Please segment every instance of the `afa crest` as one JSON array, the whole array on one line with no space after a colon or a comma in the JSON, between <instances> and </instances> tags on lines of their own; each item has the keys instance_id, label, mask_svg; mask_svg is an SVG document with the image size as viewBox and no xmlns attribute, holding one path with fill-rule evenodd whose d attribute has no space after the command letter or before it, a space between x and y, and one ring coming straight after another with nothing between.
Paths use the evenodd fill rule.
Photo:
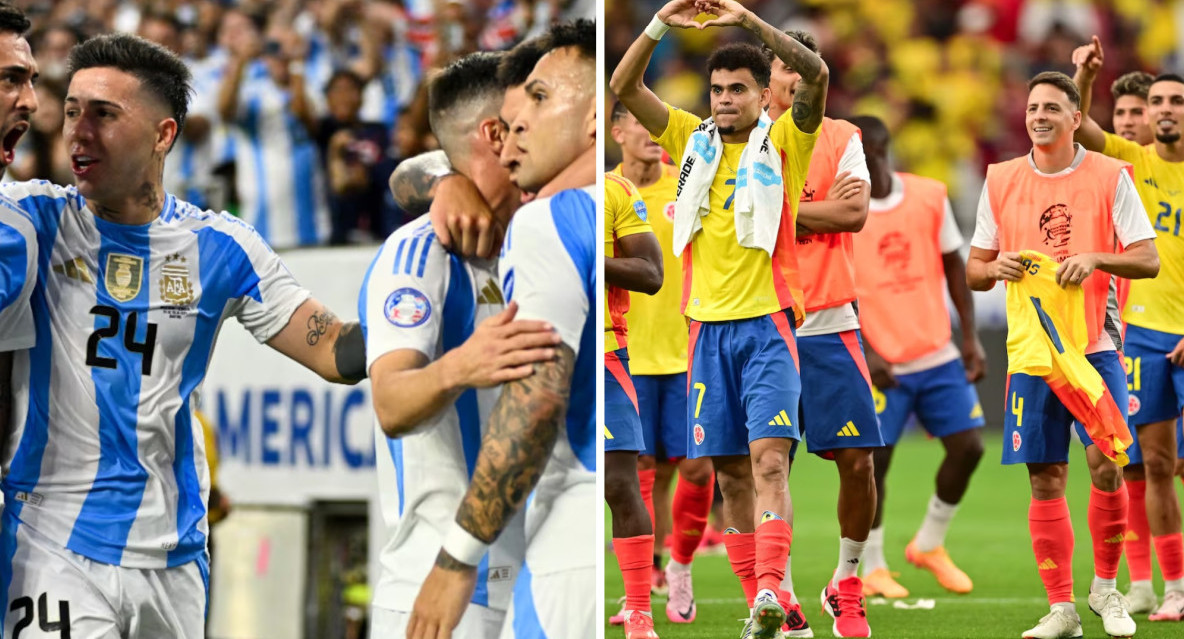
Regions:
<instances>
[{"instance_id":1,"label":"afa crest","mask_svg":"<svg viewBox=\"0 0 1184 639\"><path fill-rule=\"evenodd\" d=\"M186 258L179 255L170 255L166 259L161 271L162 275L159 282L160 288L160 299L166 304L174 306L185 306L193 303L194 299L193 287L190 278L190 272L186 262Z\"/></svg>"},{"instance_id":2,"label":"afa crest","mask_svg":"<svg viewBox=\"0 0 1184 639\"><path fill-rule=\"evenodd\" d=\"M104 283L109 294L118 302L127 302L135 298L140 292L143 273L143 258L115 253L109 253L106 261Z\"/></svg>"}]
</instances>

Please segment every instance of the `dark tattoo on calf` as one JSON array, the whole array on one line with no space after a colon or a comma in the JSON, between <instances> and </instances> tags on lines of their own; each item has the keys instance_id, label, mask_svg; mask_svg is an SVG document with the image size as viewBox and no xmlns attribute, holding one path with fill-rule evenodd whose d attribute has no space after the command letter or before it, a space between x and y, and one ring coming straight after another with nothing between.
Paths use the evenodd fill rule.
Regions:
<instances>
[{"instance_id":1,"label":"dark tattoo on calf","mask_svg":"<svg viewBox=\"0 0 1184 639\"><path fill-rule=\"evenodd\" d=\"M457 572L474 569L473 567L458 560L448 554L445 550L441 549L436 559L435 565L444 570Z\"/></svg>"},{"instance_id":2,"label":"dark tattoo on calf","mask_svg":"<svg viewBox=\"0 0 1184 639\"><path fill-rule=\"evenodd\" d=\"M515 513L520 509L537 482L556 442L560 425L566 414L575 355L569 346L560 344L556 360L535 364L531 377L506 384L492 413L470 486L458 512L456 521L473 536L486 543L492 543Z\"/></svg>"},{"instance_id":3,"label":"dark tattoo on calf","mask_svg":"<svg viewBox=\"0 0 1184 639\"><path fill-rule=\"evenodd\" d=\"M315 313L310 317L307 323L309 330L306 339L309 346L315 346L323 335L329 330L329 327L337 321L337 317L328 309L324 309Z\"/></svg>"}]
</instances>

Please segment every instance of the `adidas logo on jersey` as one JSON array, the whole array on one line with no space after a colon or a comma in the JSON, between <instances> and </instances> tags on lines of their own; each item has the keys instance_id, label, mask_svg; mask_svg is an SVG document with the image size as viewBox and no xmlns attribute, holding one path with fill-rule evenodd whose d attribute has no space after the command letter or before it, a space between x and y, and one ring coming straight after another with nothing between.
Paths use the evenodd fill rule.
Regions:
<instances>
[{"instance_id":1,"label":"adidas logo on jersey","mask_svg":"<svg viewBox=\"0 0 1184 639\"><path fill-rule=\"evenodd\" d=\"M855 426L852 421L848 421L844 427L837 432L837 436L842 437L856 437L860 436L860 433Z\"/></svg>"},{"instance_id":2,"label":"adidas logo on jersey","mask_svg":"<svg viewBox=\"0 0 1184 639\"><path fill-rule=\"evenodd\" d=\"M78 280L90 284L95 284L82 257L78 257L60 264L53 265L52 270L57 273L65 275L69 278Z\"/></svg>"},{"instance_id":3,"label":"adidas logo on jersey","mask_svg":"<svg viewBox=\"0 0 1184 639\"><path fill-rule=\"evenodd\" d=\"M501 291L493 279L487 279L481 290L477 300L478 304L497 305L504 305L504 298Z\"/></svg>"},{"instance_id":4,"label":"adidas logo on jersey","mask_svg":"<svg viewBox=\"0 0 1184 639\"><path fill-rule=\"evenodd\" d=\"M784 410L783 410L767 423L769 425L792 426L790 419Z\"/></svg>"},{"instance_id":5,"label":"adidas logo on jersey","mask_svg":"<svg viewBox=\"0 0 1184 639\"><path fill-rule=\"evenodd\" d=\"M1053 570L1058 568L1058 566L1051 558L1047 558L1038 564L1039 570Z\"/></svg>"}]
</instances>

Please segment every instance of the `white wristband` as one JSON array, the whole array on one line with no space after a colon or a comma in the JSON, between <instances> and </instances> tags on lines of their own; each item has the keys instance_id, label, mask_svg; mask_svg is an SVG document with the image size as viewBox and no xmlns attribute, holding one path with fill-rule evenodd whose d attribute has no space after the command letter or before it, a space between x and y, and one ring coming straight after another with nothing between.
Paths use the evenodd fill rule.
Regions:
<instances>
[{"instance_id":1,"label":"white wristband","mask_svg":"<svg viewBox=\"0 0 1184 639\"><path fill-rule=\"evenodd\" d=\"M670 28L670 26L659 19L659 18L656 14L644 31L644 34L648 37L656 41L660 40Z\"/></svg>"},{"instance_id":2,"label":"white wristband","mask_svg":"<svg viewBox=\"0 0 1184 639\"><path fill-rule=\"evenodd\" d=\"M475 537L454 521L445 538L442 548L455 559L470 566L477 566L488 551L489 546Z\"/></svg>"}]
</instances>

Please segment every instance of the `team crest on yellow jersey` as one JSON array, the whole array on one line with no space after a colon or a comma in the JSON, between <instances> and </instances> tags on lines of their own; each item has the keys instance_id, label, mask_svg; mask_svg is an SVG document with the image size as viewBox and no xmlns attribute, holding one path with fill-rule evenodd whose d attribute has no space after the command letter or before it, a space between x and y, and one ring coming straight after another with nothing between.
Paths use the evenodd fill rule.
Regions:
<instances>
[{"instance_id":1,"label":"team crest on yellow jersey","mask_svg":"<svg viewBox=\"0 0 1184 639\"><path fill-rule=\"evenodd\" d=\"M114 253L109 253L106 265L104 282L108 292L114 299L120 302L126 302L135 298L139 293L141 287L143 262L142 258Z\"/></svg>"}]
</instances>

